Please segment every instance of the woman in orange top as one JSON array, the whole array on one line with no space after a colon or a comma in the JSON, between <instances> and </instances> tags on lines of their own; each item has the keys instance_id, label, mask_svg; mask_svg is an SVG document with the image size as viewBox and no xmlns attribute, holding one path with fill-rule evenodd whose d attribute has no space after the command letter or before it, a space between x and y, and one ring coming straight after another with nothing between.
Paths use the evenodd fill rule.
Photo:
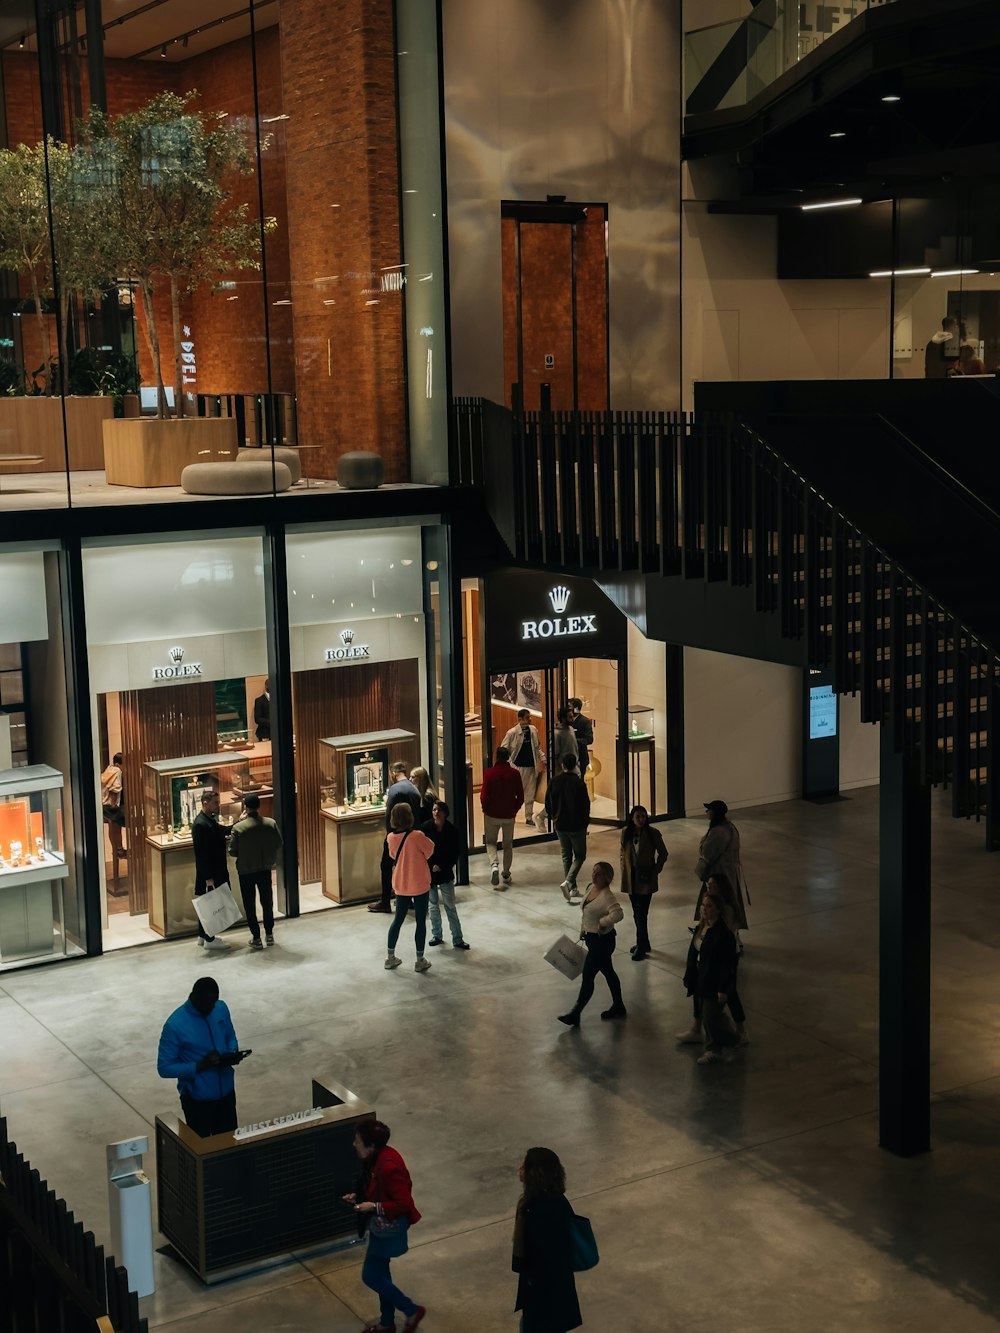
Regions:
<instances>
[{"instance_id":1,"label":"woman in orange top","mask_svg":"<svg viewBox=\"0 0 1000 1333\"><path fill-rule=\"evenodd\" d=\"M388 971L401 965L402 960L395 955L395 948L403 922L412 904L416 921L415 939L416 951L415 971L422 972L429 970L432 964L424 958L427 917L431 879L430 860L435 852L435 845L427 835L415 828L412 807L400 801L391 809L390 831L386 839L386 847L392 867L392 887L395 894L395 916L388 933L387 957L384 966Z\"/></svg>"}]
</instances>

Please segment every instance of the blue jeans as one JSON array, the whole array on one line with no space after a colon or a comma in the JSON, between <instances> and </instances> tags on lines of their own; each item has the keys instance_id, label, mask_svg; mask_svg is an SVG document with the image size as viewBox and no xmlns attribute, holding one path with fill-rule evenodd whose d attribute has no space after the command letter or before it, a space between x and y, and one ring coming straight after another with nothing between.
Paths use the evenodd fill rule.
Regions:
<instances>
[{"instance_id":1,"label":"blue jeans","mask_svg":"<svg viewBox=\"0 0 1000 1333\"><path fill-rule=\"evenodd\" d=\"M442 904L448 919L453 945L458 946L463 942L462 930L455 903L455 882L453 880L436 886L432 885L429 892L429 910L432 938L437 939L442 937L442 922L440 906Z\"/></svg>"},{"instance_id":2,"label":"blue jeans","mask_svg":"<svg viewBox=\"0 0 1000 1333\"><path fill-rule=\"evenodd\" d=\"M577 877L586 856L587 844L587 830L568 832L558 832L558 837L562 859L564 875L564 881L568 881L571 887L576 887Z\"/></svg>"},{"instance_id":3,"label":"blue jeans","mask_svg":"<svg viewBox=\"0 0 1000 1333\"><path fill-rule=\"evenodd\" d=\"M387 1328L394 1327L396 1309L400 1310L407 1318L416 1312L418 1306L392 1283L390 1269L390 1259L375 1252L369 1240L361 1275L363 1283L377 1294L380 1300L380 1323Z\"/></svg>"},{"instance_id":4,"label":"blue jeans","mask_svg":"<svg viewBox=\"0 0 1000 1333\"><path fill-rule=\"evenodd\" d=\"M395 916L388 933L388 950L394 952L402 925L412 904L416 920L415 939L416 954L422 956L424 952L426 933L426 922L428 906L428 892L417 896L397 894L395 900Z\"/></svg>"}]
</instances>

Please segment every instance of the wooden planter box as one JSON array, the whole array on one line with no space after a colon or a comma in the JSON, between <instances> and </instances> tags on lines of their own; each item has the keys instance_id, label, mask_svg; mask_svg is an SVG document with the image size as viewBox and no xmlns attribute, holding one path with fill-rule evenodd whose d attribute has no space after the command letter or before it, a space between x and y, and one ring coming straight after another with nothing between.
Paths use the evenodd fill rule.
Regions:
<instances>
[{"instance_id":1,"label":"wooden planter box","mask_svg":"<svg viewBox=\"0 0 1000 1333\"><path fill-rule=\"evenodd\" d=\"M180 485L182 471L189 463L235 461L237 454L236 422L232 419L195 417L179 419L109 419L104 422L103 461L108 484L143 488Z\"/></svg>"},{"instance_id":2,"label":"wooden planter box","mask_svg":"<svg viewBox=\"0 0 1000 1333\"><path fill-rule=\"evenodd\" d=\"M110 396L66 397L66 438L63 426L63 401L58 397L0 397L0 452L41 454L43 461L38 470L62 472L66 469L65 438L69 444L69 466L71 471L100 471L104 466L102 426L113 419L114 404Z\"/></svg>"}]
</instances>

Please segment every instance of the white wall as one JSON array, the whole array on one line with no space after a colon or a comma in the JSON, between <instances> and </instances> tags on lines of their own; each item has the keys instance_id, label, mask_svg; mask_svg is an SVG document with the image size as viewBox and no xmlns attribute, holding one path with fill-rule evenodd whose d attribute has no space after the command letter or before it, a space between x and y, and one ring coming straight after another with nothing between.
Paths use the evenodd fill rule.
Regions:
<instances>
[{"instance_id":1,"label":"white wall","mask_svg":"<svg viewBox=\"0 0 1000 1333\"><path fill-rule=\"evenodd\" d=\"M797 798L801 791L801 747L802 673L800 669L685 647L684 652L685 774L686 814L702 815L704 802L721 798L732 808Z\"/></svg>"},{"instance_id":2,"label":"white wall","mask_svg":"<svg viewBox=\"0 0 1000 1333\"><path fill-rule=\"evenodd\" d=\"M863 724L860 719L860 695L846 695L840 697L840 789L844 791L865 786L878 784L880 776L880 761L879 756L880 728L879 724Z\"/></svg>"},{"instance_id":3,"label":"white wall","mask_svg":"<svg viewBox=\"0 0 1000 1333\"><path fill-rule=\"evenodd\" d=\"M501 199L543 200L550 193L576 201L608 204L612 407L630 409L672 408L678 406L679 288L680 0L577 0L572 4L519 0L443 0L443 17L453 374L456 394L483 394L503 403L500 207Z\"/></svg>"},{"instance_id":4,"label":"white wall","mask_svg":"<svg viewBox=\"0 0 1000 1333\"><path fill-rule=\"evenodd\" d=\"M889 284L874 280L779 280L776 276L777 225L773 217L709 214L704 203L687 202L683 218L683 376L686 408L693 407L693 385L696 380L762 380L887 378L889 369Z\"/></svg>"}]
</instances>

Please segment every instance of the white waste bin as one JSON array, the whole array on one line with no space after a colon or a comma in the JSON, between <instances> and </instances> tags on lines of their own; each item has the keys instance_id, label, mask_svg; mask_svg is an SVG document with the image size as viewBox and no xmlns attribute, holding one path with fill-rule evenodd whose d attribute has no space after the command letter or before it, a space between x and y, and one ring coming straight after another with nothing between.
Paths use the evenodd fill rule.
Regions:
<instances>
[{"instance_id":1,"label":"white waste bin","mask_svg":"<svg viewBox=\"0 0 1000 1333\"><path fill-rule=\"evenodd\" d=\"M109 1180L109 1206L113 1252L116 1262L127 1269L130 1289L140 1297L152 1294L155 1289L153 1266L153 1239L150 1179L143 1169L143 1153L149 1150L149 1137L139 1137L106 1145Z\"/></svg>"}]
</instances>

